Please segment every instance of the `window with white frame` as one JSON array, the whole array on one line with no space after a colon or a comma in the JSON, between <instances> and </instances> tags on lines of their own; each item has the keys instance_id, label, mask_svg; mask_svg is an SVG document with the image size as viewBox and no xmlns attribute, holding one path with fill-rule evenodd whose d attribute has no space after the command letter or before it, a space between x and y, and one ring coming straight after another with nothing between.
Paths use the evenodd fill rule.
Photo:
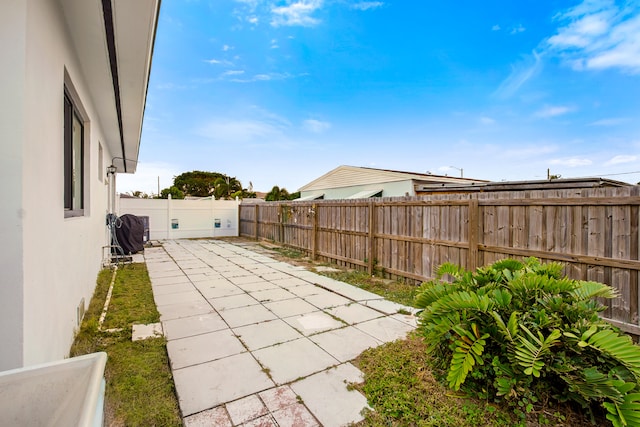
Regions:
<instances>
[{"instance_id":1,"label":"window with white frame","mask_svg":"<svg viewBox=\"0 0 640 427\"><path fill-rule=\"evenodd\" d=\"M84 123L77 108L68 92L65 89L64 100L64 201L65 217L78 216L84 215Z\"/></svg>"}]
</instances>

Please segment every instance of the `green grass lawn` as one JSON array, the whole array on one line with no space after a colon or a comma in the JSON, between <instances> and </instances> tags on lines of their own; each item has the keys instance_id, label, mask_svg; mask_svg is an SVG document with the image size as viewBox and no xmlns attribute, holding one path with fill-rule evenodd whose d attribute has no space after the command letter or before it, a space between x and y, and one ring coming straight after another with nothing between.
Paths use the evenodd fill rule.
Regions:
<instances>
[{"instance_id":1,"label":"green grass lawn","mask_svg":"<svg viewBox=\"0 0 640 427\"><path fill-rule=\"evenodd\" d=\"M145 324L159 322L159 315L153 299L150 281L145 264L131 264L120 268L117 272L112 297L104 324L102 329L122 329L118 332L101 332L97 326L112 277L112 271L104 270L99 274L95 292L71 350L71 357L93 352L104 351L109 355L105 371L106 384L105 411L105 426L182 426L181 418L166 350L166 339L160 338L131 342L132 324L137 323Z\"/></svg>"}]
</instances>

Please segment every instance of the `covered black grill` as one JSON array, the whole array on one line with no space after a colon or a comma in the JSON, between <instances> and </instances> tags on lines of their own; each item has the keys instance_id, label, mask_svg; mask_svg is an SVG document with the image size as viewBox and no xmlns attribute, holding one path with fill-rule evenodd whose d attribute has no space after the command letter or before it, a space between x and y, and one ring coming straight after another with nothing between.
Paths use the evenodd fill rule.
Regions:
<instances>
[{"instance_id":1,"label":"covered black grill","mask_svg":"<svg viewBox=\"0 0 640 427\"><path fill-rule=\"evenodd\" d=\"M129 214L124 214L118 218L115 229L115 233L117 242L111 242L115 245L121 247L124 255L134 254L144 249L144 242L145 224L143 218Z\"/></svg>"}]
</instances>

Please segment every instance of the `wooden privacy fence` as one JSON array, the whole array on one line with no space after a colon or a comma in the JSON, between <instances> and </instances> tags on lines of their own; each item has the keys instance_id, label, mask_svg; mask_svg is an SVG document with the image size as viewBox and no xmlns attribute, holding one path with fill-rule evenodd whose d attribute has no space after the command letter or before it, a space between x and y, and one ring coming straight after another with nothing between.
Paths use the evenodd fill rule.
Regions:
<instances>
[{"instance_id":1,"label":"wooden privacy fence","mask_svg":"<svg viewBox=\"0 0 640 427\"><path fill-rule=\"evenodd\" d=\"M257 204L241 204L240 209L240 236L274 241L305 251L314 259L333 261L345 266L370 271L381 270L388 274L421 281L429 279L440 264L449 261L470 270L507 257L520 258L531 256L566 263L565 272L570 278L603 282L616 288L621 296L608 302L609 308L602 314L628 332L640 334L638 318L638 299L640 187L631 187L570 190L546 190L464 194L445 194L408 198L382 198L362 200L334 200L307 202L277 202Z\"/></svg>"}]
</instances>

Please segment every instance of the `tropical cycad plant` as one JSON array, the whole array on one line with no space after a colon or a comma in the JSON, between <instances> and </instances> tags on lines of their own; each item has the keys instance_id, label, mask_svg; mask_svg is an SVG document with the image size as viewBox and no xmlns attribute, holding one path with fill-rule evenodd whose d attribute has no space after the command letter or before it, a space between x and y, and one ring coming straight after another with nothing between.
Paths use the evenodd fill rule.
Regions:
<instances>
[{"instance_id":1,"label":"tropical cycad plant","mask_svg":"<svg viewBox=\"0 0 640 427\"><path fill-rule=\"evenodd\" d=\"M423 284L416 298L417 306L423 309L420 315L420 329L431 352L447 373L446 379L450 387L456 390L462 389L478 396L514 403L524 410L531 410L534 402L549 399L576 402L589 411L599 408L606 410L606 416L616 427L640 425L640 348L627 336L597 315L606 307L595 298L608 299L616 297L614 289L602 283L574 280L564 277L562 264L553 262L544 264L534 258L527 258L523 262L511 259L502 260L471 273L451 264L444 264L438 269L437 279ZM445 276L452 278L453 282L443 281Z\"/></svg>"}]
</instances>

